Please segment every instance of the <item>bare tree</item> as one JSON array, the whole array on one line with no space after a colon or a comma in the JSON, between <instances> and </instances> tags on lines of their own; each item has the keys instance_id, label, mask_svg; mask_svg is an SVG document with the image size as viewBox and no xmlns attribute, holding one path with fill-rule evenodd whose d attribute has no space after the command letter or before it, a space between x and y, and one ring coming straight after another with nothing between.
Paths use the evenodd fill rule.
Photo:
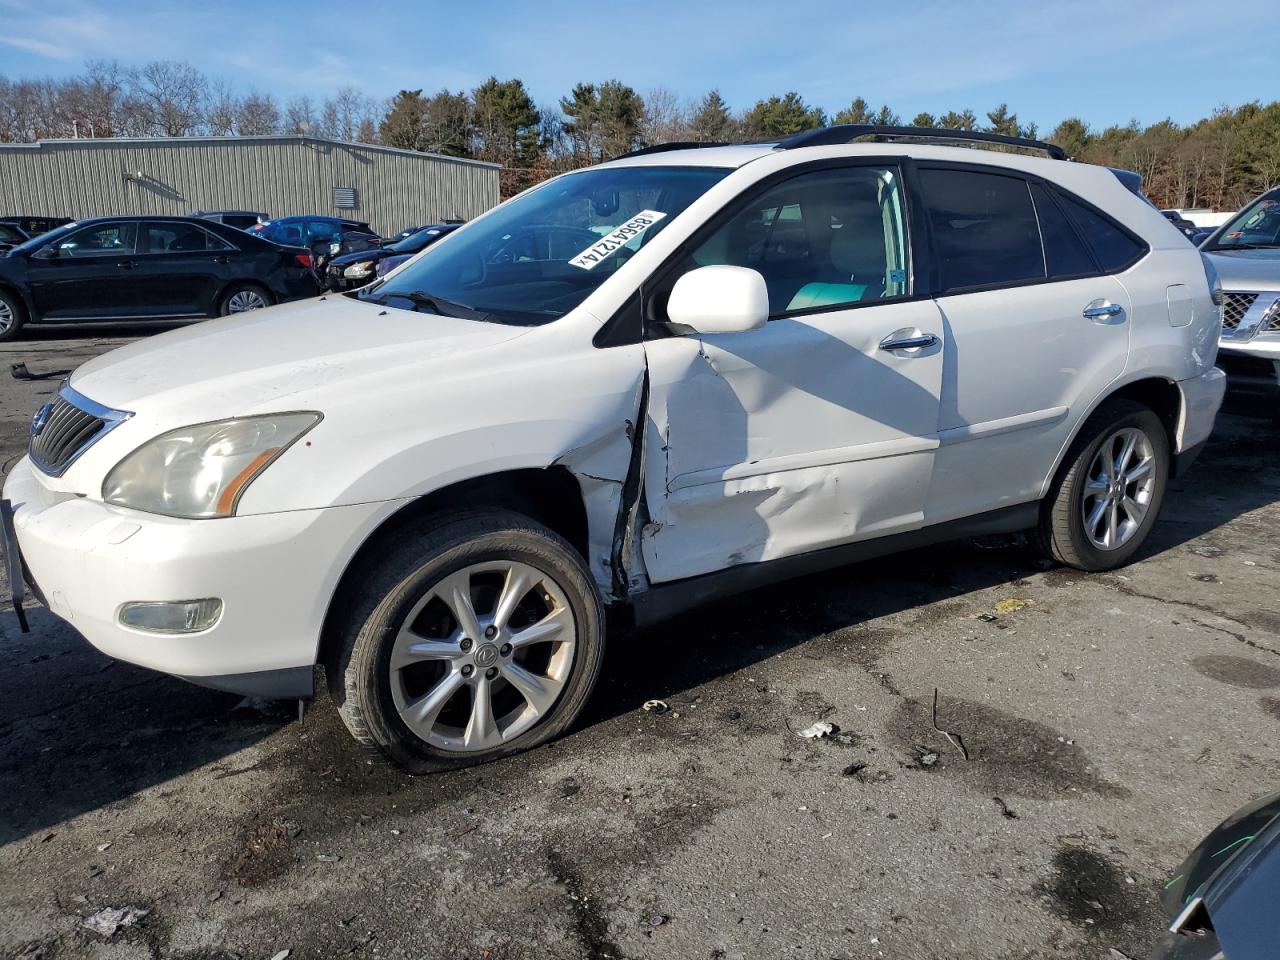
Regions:
<instances>
[{"instance_id":1,"label":"bare tree","mask_svg":"<svg viewBox=\"0 0 1280 960\"><path fill-rule=\"evenodd\" d=\"M302 96L289 101L286 108L283 128L284 132L296 135L315 135L316 119L314 107L310 98L306 96Z\"/></svg>"},{"instance_id":2,"label":"bare tree","mask_svg":"<svg viewBox=\"0 0 1280 960\"><path fill-rule=\"evenodd\" d=\"M276 134L280 127L280 111L273 97L268 94L252 92L238 101L236 105L236 134L240 136L262 136Z\"/></svg>"},{"instance_id":3,"label":"bare tree","mask_svg":"<svg viewBox=\"0 0 1280 960\"><path fill-rule=\"evenodd\" d=\"M676 93L667 87L657 87L647 92L643 97L644 107L641 123L641 140L648 145L685 141L695 139L690 120L691 109L680 101Z\"/></svg>"},{"instance_id":4,"label":"bare tree","mask_svg":"<svg viewBox=\"0 0 1280 960\"><path fill-rule=\"evenodd\" d=\"M231 84L223 78L216 78L210 81L204 108L204 126L207 133L213 136L229 136L236 133L237 100Z\"/></svg>"},{"instance_id":5,"label":"bare tree","mask_svg":"<svg viewBox=\"0 0 1280 960\"><path fill-rule=\"evenodd\" d=\"M190 64L176 61L153 61L130 73L128 85L128 98L132 103L136 118L144 123L149 135L177 137L193 134L200 127L203 117L203 106L207 97L208 81L202 73Z\"/></svg>"}]
</instances>

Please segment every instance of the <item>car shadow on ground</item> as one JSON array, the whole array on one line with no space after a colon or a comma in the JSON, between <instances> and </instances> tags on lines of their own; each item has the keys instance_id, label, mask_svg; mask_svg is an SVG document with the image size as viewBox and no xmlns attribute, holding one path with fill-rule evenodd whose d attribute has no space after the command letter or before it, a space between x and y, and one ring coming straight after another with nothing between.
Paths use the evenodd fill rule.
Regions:
<instances>
[{"instance_id":1,"label":"car shadow on ground","mask_svg":"<svg viewBox=\"0 0 1280 960\"><path fill-rule=\"evenodd\" d=\"M237 708L242 699L106 658L43 608L28 609L32 633L21 635L6 603L0 619L0 655L4 658L3 690L0 694L0 796L0 845L51 830L58 824L93 809L128 804L138 793L263 740L289 722L294 705L286 703Z\"/></svg>"},{"instance_id":2,"label":"car shadow on ground","mask_svg":"<svg viewBox=\"0 0 1280 960\"><path fill-rule=\"evenodd\" d=\"M133 322L80 322L63 324L43 323L26 326L15 344L24 347L37 348L41 341L54 342L91 338L99 340L130 339L141 338L168 331L200 321L179 321L167 319Z\"/></svg>"}]
</instances>

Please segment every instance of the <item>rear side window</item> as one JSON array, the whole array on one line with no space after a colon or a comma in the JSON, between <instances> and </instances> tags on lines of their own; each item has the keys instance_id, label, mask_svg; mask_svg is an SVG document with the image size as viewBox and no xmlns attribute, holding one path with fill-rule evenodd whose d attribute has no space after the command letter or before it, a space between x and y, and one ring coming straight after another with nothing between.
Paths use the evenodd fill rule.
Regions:
<instances>
[{"instance_id":1,"label":"rear side window","mask_svg":"<svg viewBox=\"0 0 1280 960\"><path fill-rule=\"evenodd\" d=\"M161 253L204 252L209 246L208 236L204 230L193 224L168 222L156 224L149 224L145 226L147 241L145 249L152 253Z\"/></svg>"},{"instance_id":2,"label":"rear side window","mask_svg":"<svg viewBox=\"0 0 1280 960\"><path fill-rule=\"evenodd\" d=\"M1033 183L1030 188L1035 205L1045 252L1045 262L1048 275L1051 279L1096 274L1098 269L1076 230L1046 189L1038 183Z\"/></svg>"},{"instance_id":3,"label":"rear side window","mask_svg":"<svg viewBox=\"0 0 1280 960\"><path fill-rule=\"evenodd\" d=\"M1105 272L1118 272L1130 266L1144 254L1146 248L1116 224L1084 204L1064 194L1059 194L1067 210L1092 248L1095 256Z\"/></svg>"},{"instance_id":4,"label":"rear side window","mask_svg":"<svg viewBox=\"0 0 1280 960\"><path fill-rule=\"evenodd\" d=\"M1044 279L1045 267L1038 224L1027 182L1018 178L956 169L923 168L919 172L925 205L931 222L941 290L945 292Z\"/></svg>"}]
</instances>

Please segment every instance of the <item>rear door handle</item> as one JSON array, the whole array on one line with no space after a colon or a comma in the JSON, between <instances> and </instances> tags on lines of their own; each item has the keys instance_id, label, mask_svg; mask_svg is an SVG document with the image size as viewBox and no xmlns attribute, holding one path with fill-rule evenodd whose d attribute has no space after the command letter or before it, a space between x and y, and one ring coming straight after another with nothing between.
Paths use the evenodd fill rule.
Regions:
<instances>
[{"instance_id":1,"label":"rear door handle","mask_svg":"<svg viewBox=\"0 0 1280 960\"><path fill-rule=\"evenodd\" d=\"M117 266L122 269L132 269L137 266L137 262L132 260L125 260L117 262Z\"/></svg>"},{"instance_id":2,"label":"rear door handle","mask_svg":"<svg viewBox=\"0 0 1280 960\"><path fill-rule=\"evenodd\" d=\"M213 262L219 264L227 264L229 260L228 256L224 255L217 255L213 257Z\"/></svg>"},{"instance_id":3,"label":"rear door handle","mask_svg":"<svg viewBox=\"0 0 1280 960\"><path fill-rule=\"evenodd\" d=\"M914 336L900 337L891 335L880 342L879 349L887 351L893 351L924 348L934 346L939 342L939 338L933 334L922 334Z\"/></svg>"},{"instance_id":4,"label":"rear door handle","mask_svg":"<svg viewBox=\"0 0 1280 960\"><path fill-rule=\"evenodd\" d=\"M1104 302L1089 305L1081 312L1084 318L1093 320L1113 318L1124 313L1124 309L1121 305Z\"/></svg>"}]
</instances>

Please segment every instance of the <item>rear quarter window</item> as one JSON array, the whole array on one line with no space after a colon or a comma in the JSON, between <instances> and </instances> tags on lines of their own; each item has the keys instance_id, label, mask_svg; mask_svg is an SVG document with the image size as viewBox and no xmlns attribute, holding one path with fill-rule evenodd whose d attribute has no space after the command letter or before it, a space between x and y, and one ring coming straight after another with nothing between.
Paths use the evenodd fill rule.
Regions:
<instances>
[{"instance_id":1,"label":"rear quarter window","mask_svg":"<svg viewBox=\"0 0 1280 960\"><path fill-rule=\"evenodd\" d=\"M1103 271L1109 273L1120 272L1137 262L1147 251L1146 245L1112 220L1076 198L1059 190L1058 195L1069 215L1074 221L1091 248Z\"/></svg>"}]
</instances>

